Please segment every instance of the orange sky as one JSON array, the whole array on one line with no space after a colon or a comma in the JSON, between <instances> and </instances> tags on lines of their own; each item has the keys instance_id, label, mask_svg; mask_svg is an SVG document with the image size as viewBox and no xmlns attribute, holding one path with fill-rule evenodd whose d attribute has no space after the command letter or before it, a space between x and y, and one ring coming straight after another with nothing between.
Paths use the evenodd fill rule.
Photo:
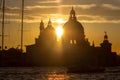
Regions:
<instances>
[{"instance_id":1,"label":"orange sky","mask_svg":"<svg viewBox=\"0 0 120 80\"><path fill-rule=\"evenodd\" d=\"M53 27L55 28L58 26L62 25L68 20L69 16L69 11L70 11L72 6L74 6L78 20L81 22L84 27L85 31L86 39L87 37L92 44L93 39L97 47L103 41L104 31L107 31L109 38L110 41L113 45L113 51L120 53L120 39L119 35L120 25L120 15L119 17L120 11L120 0L88 0L64 0L25 0L24 27L24 45L29 45L34 43L36 37L37 38L39 34L39 23L42 18L46 26L49 19L50 17L53 23ZM5 21L5 35L9 35L7 36L5 36L5 45L9 47L17 47L19 44L20 46L20 29L21 25L20 21L21 15L21 4L20 4L22 0L6 0ZM60 19L64 21L61 23L56 22ZM2 15L1 11L0 9L0 14ZM0 26L0 31L1 29L1 24ZM0 43L1 46L1 41ZM1 31L0 33L1 35Z\"/></svg>"}]
</instances>

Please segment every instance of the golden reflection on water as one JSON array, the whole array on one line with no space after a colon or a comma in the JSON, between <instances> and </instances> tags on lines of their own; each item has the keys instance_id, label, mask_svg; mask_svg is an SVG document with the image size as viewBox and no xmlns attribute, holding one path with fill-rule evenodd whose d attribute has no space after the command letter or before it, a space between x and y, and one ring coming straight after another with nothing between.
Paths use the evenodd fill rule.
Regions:
<instances>
[{"instance_id":1,"label":"golden reflection on water","mask_svg":"<svg viewBox=\"0 0 120 80\"><path fill-rule=\"evenodd\" d=\"M67 74L65 73L59 73L54 72L47 74L47 76L48 80L67 80Z\"/></svg>"}]
</instances>

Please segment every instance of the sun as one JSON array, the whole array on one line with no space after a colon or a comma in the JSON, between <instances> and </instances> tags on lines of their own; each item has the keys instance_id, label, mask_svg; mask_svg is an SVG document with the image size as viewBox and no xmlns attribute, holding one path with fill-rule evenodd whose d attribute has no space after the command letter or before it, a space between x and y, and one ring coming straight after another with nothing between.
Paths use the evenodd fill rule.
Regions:
<instances>
[{"instance_id":1,"label":"sun","mask_svg":"<svg viewBox=\"0 0 120 80\"><path fill-rule=\"evenodd\" d=\"M56 34L58 39L60 39L62 36L64 31L62 27L63 26L58 26L56 29Z\"/></svg>"},{"instance_id":2,"label":"sun","mask_svg":"<svg viewBox=\"0 0 120 80\"><path fill-rule=\"evenodd\" d=\"M56 21L58 24L62 24L66 22L65 21L61 19L57 19Z\"/></svg>"}]
</instances>

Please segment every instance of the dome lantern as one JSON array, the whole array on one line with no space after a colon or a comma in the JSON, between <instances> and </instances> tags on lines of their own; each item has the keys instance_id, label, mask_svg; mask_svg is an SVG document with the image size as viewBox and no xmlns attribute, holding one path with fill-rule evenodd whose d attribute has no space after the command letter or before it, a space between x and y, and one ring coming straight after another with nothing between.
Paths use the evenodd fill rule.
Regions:
<instances>
[{"instance_id":1,"label":"dome lantern","mask_svg":"<svg viewBox=\"0 0 120 80\"><path fill-rule=\"evenodd\" d=\"M74 8L72 6L72 10L70 12L70 16L69 20L76 20L76 17Z\"/></svg>"}]
</instances>

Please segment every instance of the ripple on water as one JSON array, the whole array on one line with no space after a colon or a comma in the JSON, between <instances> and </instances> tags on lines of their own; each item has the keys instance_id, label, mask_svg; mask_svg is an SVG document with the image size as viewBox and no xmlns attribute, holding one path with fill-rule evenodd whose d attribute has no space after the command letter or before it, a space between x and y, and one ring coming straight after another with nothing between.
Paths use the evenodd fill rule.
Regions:
<instances>
[{"instance_id":1,"label":"ripple on water","mask_svg":"<svg viewBox=\"0 0 120 80\"><path fill-rule=\"evenodd\" d=\"M0 68L0 80L120 80L120 72L114 73L116 72L112 72L96 73L83 73L83 74L67 73L67 69L66 68L58 67L40 67L42 68L38 67L28 67L22 68L24 67L20 68L21 67L17 68L13 67L8 67L6 68Z\"/></svg>"}]
</instances>

